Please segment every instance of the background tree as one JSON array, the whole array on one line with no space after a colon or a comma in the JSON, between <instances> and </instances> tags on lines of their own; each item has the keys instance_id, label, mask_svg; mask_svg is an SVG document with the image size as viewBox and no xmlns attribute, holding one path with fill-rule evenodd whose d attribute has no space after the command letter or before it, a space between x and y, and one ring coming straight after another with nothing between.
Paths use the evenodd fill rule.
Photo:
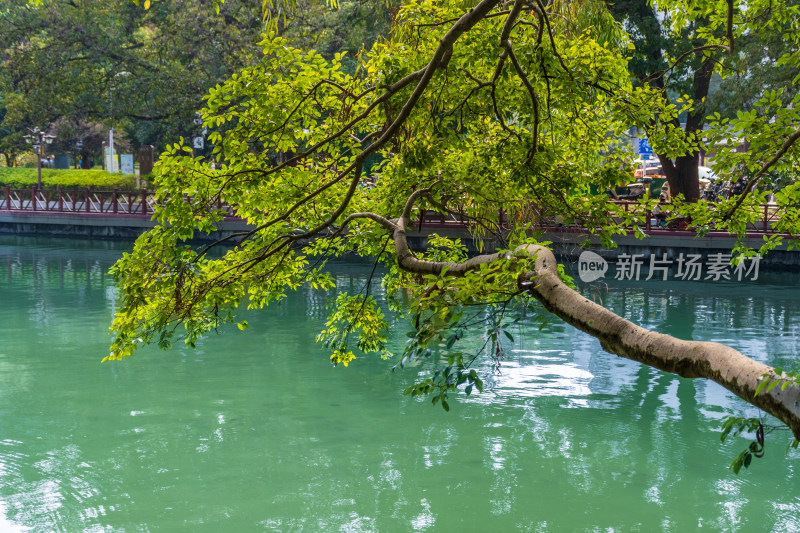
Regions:
<instances>
[{"instance_id":1,"label":"background tree","mask_svg":"<svg viewBox=\"0 0 800 533\"><path fill-rule=\"evenodd\" d=\"M30 149L27 136L33 126L25 115L21 94L13 93L0 93L0 152L4 157L6 166L11 167L15 166L20 155Z\"/></svg>"},{"instance_id":2,"label":"background tree","mask_svg":"<svg viewBox=\"0 0 800 533\"><path fill-rule=\"evenodd\" d=\"M260 4L238 0L229 0L219 5L219 15L212 4L199 0L154 1L146 10L130 2L108 2L49 0L36 4L23 0L9 0L0 4L0 37L0 87L23 96L29 114L38 114L41 128L60 120L62 124L104 124L123 132L133 146L154 145L159 152L180 137L191 138L203 133L193 122L208 90L259 59L259 42L265 26ZM388 25L390 17L384 2L343 2L338 10L321 1L310 0L289 5L289 18L274 14L280 31L294 44L304 46L318 45L330 57L341 49L352 51L351 59L362 45L369 46ZM95 145L87 139L83 146Z\"/></svg>"},{"instance_id":3,"label":"background tree","mask_svg":"<svg viewBox=\"0 0 800 533\"><path fill-rule=\"evenodd\" d=\"M794 12L796 1L775 7L764 6L762 11L746 10L734 3L714 3L698 2L673 10L642 0L624 0L620 2L608 2L609 9L628 32L636 48L629 65L632 74L639 83L647 84L661 91L684 111L677 117L654 117L646 132L656 135L681 134L695 149L676 155L661 152L657 154L673 194L681 193L689 201L697 201L699 188L698 165L706 117L716 111L729 118L738 112L749 109L768 89L781 89L784 106L791 101L796 91L791 81L798 72L790 64L776 65L777 60L792 48L785 36L792 31L792 19L781 14ZM747 25L752 30L744 34L739 29ZM711 94L712 87L719 92L715 95ZM741 176L726 175L733 180Z\"/></svg>"},{"instance_id":4,"label":"background tree","mask_svg":"<svg viewBox=\"0 0 800 533\"><path fill-rule=\"evenodd\" d=\"M750 32L738 37L736 41L736 53L729 57L727 67L727 75L723 78L716 75L713 82L712 93L708 99L708 109L719 112L723 117L734 118L738 111L753 109L756 102L768 91L780 91L783 105L789 105L800 89L798 65L788 62L780 62L781 58L792 51L792 45L785 40L790 29L775 19L771 24L764 24ZM771 10L767 9L757 15L766 22L772 15ZM795 6L797 2L788 3Z\"/></svg>"},{"instance_id":5,"label":"background tree","mask_svg":"<svg viewBox=\"0 0 800 533\"><path fill-rule=\"evenodd\" d=\"M387 36L393 20L399 6L399 1L395 0L376 2L368 0L342 0L334 7L314 1L301 1L289 6L286 18L282 18L284 8L273 8L269 14L278 23L276 29L278 34L286 37L292 45L301 48L317 50L323 58L330 60L338 53L344 52L348 54L342 59L344 67L349 72L354 72L357 62L357 55L362 48L369 49L378 38Z\"/></svg>"},{"instance_id":6,"label":"background tree","mask_svg":"<svg viewBox=\"0 0 800 533\"><path fill-rule=\"evenodd\" d=\"M108 138L107 130L99 123L91 123L76 119L61 119L55 121L51 126L49 131L54 137L54 141L49 147L54 153L67 154L71 156L72 160L71 164L76 168L91 169L93 162L93 157L102 152L103 144L107 142ZM120 139L125 145L129 144L124 139Z\"/></svg>"},{"instance_id":7,"label":"background tree","mask_svg":"<svg viewBox=\"0 0 800 533\"><path fill-rule=\"evenodd\" d=\"M226 4L222 17L217 17L212 7L200 2L159 2L146 11L128 2L77 2L56 0L34 5L20 0L2 3L3 31L0 35L0 59L4 66L2 78L6 87L24 96L28 108L41 115L40 122L50 124L58 120L112 123L122 121L129 126L130 139L135 145L152 144L162 147L170 140L192 133L194 115L207 89L230 75L245 64L254 51L261 27L258 9L234 0Z\"/></svg>"},{"instance_id":8,"label":"background tree","mask_svg":"<svg viewBox=\"0 0 800 533\"><path fill-rule=\"evenodd\" d=\"M625 0L621 2L608 2L609 8L631 36L635 49L630 66L631 73L639 83L649 85L661 91L665 98L688 100L696 104L685 111L684 116L667 117L666 121L661 117L654 115L651 123L643 129L649 133L658 127L671 129L673 134L679 133L684 136L687 142L694 145L693 149L672 157L662 152L656 153L673 195L681 194L689 201L696 201L699 197L699 175L698 170L700 151L697 142L707 114L704 101L708 94L715 66L724 59L725 51L715 49L707 38L702 37L702 32L707 29L708 17L700 17L681 25L673 31L675 13L667 11L656 13L656 5L646 0ZM685 121L682 127L680 118Z\"/></svg>"},{"instance_id":9,"label":"background tree","mask_svg":"<svg viewBox=\"0 0 800 533\"><path fill-rule=\"evenodd\" d=\"M502 357L498 339L514 306L548 311L598 338L606 350L682 376L710 378L781 420L800 436L800 388L780 387L754 394L761 383L788 383L793 379L721 344L680 340L640 328L579 295L561 275L551 251L536 242L530 219L524 215L532 209L584 224L606 242L622 230L611 217L624 217L602 196L590 192L620 183L630 159L623 137L631 126L648 127L658 153L675 158L695 150L695 142L671 128L681 111L658 86L630 82L627 39L599 1L568 4L485 0L465 6L459 1L414 0L400 7L391 39L378 41L350 72L341 53L328 60L317 52L298 49L273 32L263 40L263 59L210 91L202 115L221 166L213 169L180 143L170 146L158 169L160 226L142 237L115 267L123 304L114 322L115 339L108 359L120 359L148 341L168 347L180 326L189 345L206 332L234 319L240 303L259 309L304 283L328 289L333 283L322 267L328 258L352 252L388 266L384 282L392 309L414 323L414 332L399 363L440 350L448 364L406 392L430 395L448 409L447 395L462 389L468 394L483 384L471 365L477 355L459 346L460 331L488 318L491 333L484 348L489 357ZM374 298L364 291L356 295L341 294L320 341L329 347L333 364L348 364L361 352L377 352L387 358L387 320ZM437 237L427 253L410 250L406 231L423 208L459 214L469 220L478 241L489 233L507 244L499 252L469 258L461 244ZM780 167L787 155L796 154L799 118L795 109L784 110L777 121L769 122L769 113L744 116L732 126L763 135L748 164L766 169ZM219 201L228 204L253 227L226 240L232 246L215 255L216 244L199 250L183 244L198 231L210 231L222 217ZM721 6L705 2L685 15L707 42L721 26L708 12ZM746 222L749 193L708 213L734 225ZM761 22L744 11L765 9L766 4L749 2L730 28L739 36ZM365 164L375 154L382 160L370 170L378 177L374 188L366 188ZM794 30L782 60L800 63ZM501 231L495 215L501 207L508 213L509 231ZM770 2L786 16L796 14L795 7ZM270 156L275 153L292 154L280 161Z\"/></svg>"}]
</instances>

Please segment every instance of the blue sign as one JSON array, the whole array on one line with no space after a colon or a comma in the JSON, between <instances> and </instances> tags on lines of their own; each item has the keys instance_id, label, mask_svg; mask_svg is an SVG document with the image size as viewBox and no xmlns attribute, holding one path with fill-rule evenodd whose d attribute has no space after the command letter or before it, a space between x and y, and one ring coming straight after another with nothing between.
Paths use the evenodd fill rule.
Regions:
<instances>
[{"instance_id":1,"label":"blue sign","mask_svg":"<svg viewBox=\"0 0 800 533\"><path fill-rule=\"evenodd\" d=\"M134 174L134 163L132 154L120 154L120 160L121 172L124 174Z\"/></svg>"},{"instance_id":2,"label":"blue sign","mask_svg":"<svg viewBox=\"0 0 800 533\"><path fill-rule=\"evenodd\" d=\"M653 151L646 136L639 137L638 148L638 153L641 155L652 155Z\"/></svg>"}]
</instances>

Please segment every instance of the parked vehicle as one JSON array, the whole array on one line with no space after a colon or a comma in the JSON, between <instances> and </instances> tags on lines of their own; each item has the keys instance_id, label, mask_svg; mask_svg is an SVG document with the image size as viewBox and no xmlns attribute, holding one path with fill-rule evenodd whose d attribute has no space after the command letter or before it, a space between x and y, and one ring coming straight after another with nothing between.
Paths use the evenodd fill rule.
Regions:
<instances>
[{"instance_id":1,"label":"parked vehicle","mask_svg":"<svg viewBox=\"0 0 800 533\"><path fill-rule=\"evenodd\" d=\"M634 178L641 178L647 176L653 178L663 175L663 170L661 166L649 166L651 167L639 168L634 169Z\"/></svg>"},{"instance_id":2,"label":"parked vehicle","mask_svg":"<svg viewBox=\"0 0 800 533\"><path fill-rule=\"evenodd\" d=\"M731 184L731 195L738 195L743 193L745 188L747 185L747 179L742 177L735 182Z\"/></svg>"},{"instance_id":3,"label":"parked vehicle","mask_svg":"<svg viewBox=\"0 0 800 533\"><path fill-rule=\"evenodd\" d=\"M613 199L618 200L637 200L644 197L646 189L646 184L642 181L637 180L636 182L631 183L614 188L609 188L607 191L608 195Z\"/></svg>"},{"instance_id":4,"label":"parked vehicle","mask_svg":"<svg viewBox=\"0 0 800 533\"><path fill-rule=\"evenodd\" d=\"M652 166L643 168L646 162L639 161L636 169L631 169L633 180L625 184L606 191L611 198L618 200L638 200L644 197L648 190L651 198L657 197L658 190L664 177L660 166Z\"/></svg>"},{"instance_id":5,"label":"parked vehicle","mask_svg":"<svg viewBox=\"0 0 800 533\"><path fill-rule=\"evenodd\" d=\"M728 183L720 179L715 182L712 182L704 188L701 196L710 202L718 202L728 197L730 188Z\"/></svg>"}]
</instances>

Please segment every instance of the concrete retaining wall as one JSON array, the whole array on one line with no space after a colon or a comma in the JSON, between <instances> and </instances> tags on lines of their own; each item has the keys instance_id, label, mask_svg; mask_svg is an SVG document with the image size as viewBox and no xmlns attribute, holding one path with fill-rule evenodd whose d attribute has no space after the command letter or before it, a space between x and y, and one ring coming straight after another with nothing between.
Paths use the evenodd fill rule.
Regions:
<instances>
[{"instance_id":1,"label":"concrete retaining wall","mask_svg":"<svg viewBox=\"0 0 800 533\"><path fill-rule=\"evenodd\" d=\"M710 234L700 238L689 232L669 231L659 231L644 239L638 239L632 234L615 237L616 248L602 249L597 238L584 233L565 231L547 231L541 240L553 242L554 252L565 261L575 261L583 250L582 243L590 243L588 248L612 263L622 254L641 254L649 256L653 254L660 258L665 254L668 260L674 260L681 254L699 254L706 260L710 254L729 253L736 240L728 234ZM135 215L108 215L89 213L14 213L0 211L0 234L8 234L38 236L55 236L110 240L132 240L157 224L147 216ZM432 232L454 239L460 239L474 254L479 252L469 234L462 228L444 227L440 228L423 228L422 232L411 229L408 234L410 245L415 249L421 250L427 246L427 238ZM800 251L787 251L786 245L767 254L761 261L761 265L800 269ZM230 236L234 232L243 231L253 228L244 222L236 220L227 220L220 224L220 230L209 234L196 235L195 241L202 242L213 241ZM746 240L748 246L757 250L763 243L763 235L751 233ZM500 241L486 238L483 251L490 251L501 245Z\"/></svg>"},{"instance_id":2,"label":"concrete retaining wall","mask_svg":"<svg viewBox=\"0 0 800 533\"><path fill-rule=\"evenodd\" d=\"M110 240L135 240L138 236L156 225L148 216L134 215L108 215L89 213L76 214L68 213L18 213L0 212L0 234L9 234L35 236L54 236ZM200 242L217 240L228 236L233 232L250 229L246 223L234 220L225 221L220 226L220 230L209 234L199 234L193 239Z\"/></svg>"},{"instance_id":3,"label":"concrete retaining wall","mask_svg":"<svg viewBox=\"0 0 800 533\"><path fill-rule=\"evenodd\" d=\"M595 252L609 262L615 262L621 254L633 255L638 254L647 256L654 255L660 259L666 254L666 260L675 261L681 253L685 256L692 254L700 255L705 262L711 254L730 253L737 240L728 234L716 233L700 237L690 232L680 231L656 231L647 238L638 239L632 234L618 236L614 238L617 248L603 248L596 237L576 231L550 231L544 233L541 240L553 242L553 250L562 262L576 262L580 254L587 249ZM414 231L409 232L410 243L414 249L425 249L427 235L434 233L451 238L460 238L473 254L478 252L471 238L462 231L453 231L450 227L441 229L424 229L420 232ZM800 250L788 251L785 244L763 257L760 265L785 269L800 269ZM752 249L758 250L764 242L762 234L748 234L745 240L746 245ZM491 250L500 245L499 240L485 239L484 250ZM589 247L582 247L587 242Z\"/></svg>"}]
</instances>

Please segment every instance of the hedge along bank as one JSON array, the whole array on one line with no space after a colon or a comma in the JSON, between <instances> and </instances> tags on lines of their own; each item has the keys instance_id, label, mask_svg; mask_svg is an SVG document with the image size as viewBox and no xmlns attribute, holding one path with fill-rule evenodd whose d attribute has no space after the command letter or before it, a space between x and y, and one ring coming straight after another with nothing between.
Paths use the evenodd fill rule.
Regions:
<instances>
[{"instance_id":1,"label":"hedge along bank","mask_svg":"<svg viewBox=\"0 0 800 533\"><path fill-rule=\"evenodd\" d=\"M113 174L103 170L42 169L42 185L45 190L56 190L60 187L64 189L83 189L87 188L101 190L135 190L137 186L135 176L119 174ZM0 186L16 189L26 189L36 185L38 181L37 169L13 167L14 168L0 168Z\"/></svg>"}]
</instances>

